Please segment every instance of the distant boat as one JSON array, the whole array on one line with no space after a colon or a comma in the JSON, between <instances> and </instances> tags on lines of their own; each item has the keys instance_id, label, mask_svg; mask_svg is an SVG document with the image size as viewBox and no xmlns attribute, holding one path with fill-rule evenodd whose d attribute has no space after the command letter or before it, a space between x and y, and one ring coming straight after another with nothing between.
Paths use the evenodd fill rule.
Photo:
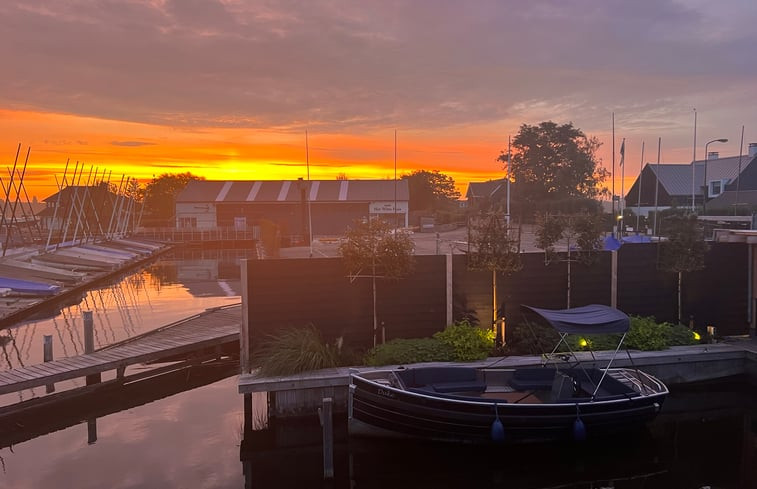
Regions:
<instances>
[{"instance_id":1,"label":"distant boat","mask_svg":"<svg viewBox=\"0 0 757 489\"><path fill-rule=\"evenodd\" d=\"M10 289L10 294L18 294L44 296L49 296L58 293L61 289L60 285L56 285L39 282L8 278L4 277L0 277L0 289Z\"/></svg>"}]
</instances>

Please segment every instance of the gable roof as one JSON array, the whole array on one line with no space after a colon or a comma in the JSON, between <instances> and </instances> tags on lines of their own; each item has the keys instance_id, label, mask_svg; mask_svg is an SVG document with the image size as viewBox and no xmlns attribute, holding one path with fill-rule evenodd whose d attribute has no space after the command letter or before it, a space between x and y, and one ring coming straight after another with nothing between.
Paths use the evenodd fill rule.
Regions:
<instances>
[{"instance_id":1,"label":"gable roof","mask_svg":"<svg viewBox=\"0 0 757 489\"><path fill-rule=\"evenodd\" d=\"M507 181L506 177L501 179L491 180L484 182L470 182L466 194L466 198L469 199L492 198L499 192L506 192Z\"/></svg>"},{"instance_id":2,"label":"gable roof","mask_svg":"<svg viewBox=\"0 0 757 489\"><path fill-rule=\"evenodd\" d=\"M241 202L302 202L303 192L308 193L310 202L338 202L343 201L354 202L389 201L396 199L400 201L409 201L409 189L408 180L310 180L229 181L190 180L187 185L176 198L176 203L209 202L222 202L226 203Z\"/></svg>"},{"instance_id":3,"label":"gable roof","mask_svg":"<svg viewBox=\"0 0 757 489\"><path fill-rule=\"evenodd\" d=\"M665 164L647 163L646 165L656 175L660 183L671 196L690 196L692 192L692 164ZM739 156L707 160L707 181L726 180L730 182L739 177ZM696 160L693 167L693 178L696 194L701 194L705 176L705 160ZM743 172L752 161L757 160L757 157L751 157L744 155L741 158L741 171Z\"/></svg>"}]
</instances>

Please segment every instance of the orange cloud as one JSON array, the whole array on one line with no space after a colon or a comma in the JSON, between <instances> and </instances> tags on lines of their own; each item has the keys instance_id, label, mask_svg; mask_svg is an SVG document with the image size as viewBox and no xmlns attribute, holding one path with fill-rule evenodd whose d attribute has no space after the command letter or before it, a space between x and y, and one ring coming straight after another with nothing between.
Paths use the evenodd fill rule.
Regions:
<instances>
[{"instance_id":1,"label":"orange cloud","mask_svg":"<svg viewBox=\"0 0 757 489\"><path fill-rule=\"evenodd\" d=\"M7 166L11 167L19 142L21 146L20 166L29 147L31 151L25 179L25 186L29 195L42 199L54 193L62 180L67 159L69 163L67 181L71 178L76 164L85 169L80 182L85 182L90 173L110 175L112 181L119 181L123 174L143 182L163 173L189 172L210 179L292 179L307 176L305 135L271 129L172 127L60 114L25 111L0 110L0 137ZM500 164L495 161L502 144L492 140L478 143L449 134L398 132L397 176L421 169L438 170L453 177L463 193L468 181L502 177ZM350 179L393 178L395 170L394 155L394 132L378 134L310 134L308 138L310 177L314 179L330 179L344 173Z\"/></svg>"}]
</instances>

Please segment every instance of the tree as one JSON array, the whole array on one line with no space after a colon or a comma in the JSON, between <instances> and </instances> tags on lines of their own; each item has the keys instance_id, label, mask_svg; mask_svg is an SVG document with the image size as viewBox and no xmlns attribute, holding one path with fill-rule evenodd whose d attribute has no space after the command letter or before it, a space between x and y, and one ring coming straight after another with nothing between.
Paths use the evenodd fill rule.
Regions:
<instances>
[{"instance_id":1,"label":"tree","mask_svg":"<svg viewBox=\"0 0 757 489\"><path fill-rule=\"evenodd\" d=\"M186 186L189 181L194 180L204 180L204 177L195 176L189 172L177 174L162 174L146 185L144 192L145 196L144 201L145 210L153 223L161 223L158 225L165 225L170 223L175 213L175 198Z\"/></svg>"},{"instance_id":2,"label":"tree","mask_svg":"<svg viewBox=\"0 0 757 489\"><path fill-rule=\"evenodd\" d=\"M372 282L373 306L373 346L377 346L378 330L378 325L376 303L377 298L376 279L380 278L398 280L410 274L414 266L413 254L414 246L412 239L407 234L394 232L394 227L382 219L375 218L364 220L357 220L345 233L343 242L339 247L339 253L342 257L351 281L360 278L371 278Z\"/></svg>"},{"instance_id":3,"label":"tree","mask_svg":"<svg viewBox=\"0 0 757 489\"><path fill-rule=\"evenodd\" d=\"M597 213L585 212L573 215L562 215L548 214L540 215L535 230L536 237L535 245L545 251L545 265L549 264L555 257L555 244L565 239L567 270L566 307L571 308L571 263L577 261L585 265L592 264L602 246L601 240L602 230L602 216ZM574 245L578 248L573 250Z\"/></svg>"},{"instance_id":4,"label":"tree","mask_svg":"<svg viewBox=\"0 0 757 489\"><path fill-rule=\"evenodd\" d=\"M520 236L516 236L508 227L504 217L501 213L483 211L479 216L471 220L469 241L470 251L468 255L468 269L473 270L484 270L492 272L492 324L497 330L497 340L498 346L504 345L506 341L504 317L501 322L498 316L498 304L497 273L504 273L508 274L521 270L522 266L520 251ZM495 325L502 325L501 330Z\"/></svg>"},{"instance_id":5,"label":"tree","mask_svg":"<svg viewBox=\"0 0 757 489\"><path fill-rule=\"evenodd\" d=\"M662 234L668 238L660 243L660 268L678 274L677 295L678 323L682 325L682 277L684 272L690 272L705 269L704 257L709 247L705 241L702 228L695 214L687 213L682 210L677 210L670 215L665 217L661 227Z\"/></svg>"},{"instance_id":6,"label":"tree","mask_svg":"<svg viewBox=\"0 0 757 489\"><path fill-rule=\"evenodd\" d=\"M432 171L422 170L417 170L408 175L403 175L402 178L408 180L409 192L409 205L410 211L423 210L435 211L449 209L460 197L460 193L456 190L454 180L447 175L441 173L437 170Z\"/></svg>"},{"instance_id":7,"label":"tree","mask_svg":"<svg viewBox=\"0 0 757 489\"><path fill-rule=\"evenodd\" d=\"M571 123L560 125L548 120L535 126L524 124L520 127L519 133L513 138L509 171L515 183L512 187L513 193L512 206L522 212L541 212L558 209L574 212L596 206L594 199L607 192L599 186L610 175L601 165L596 153L601 143L595 137L588 137ZM507 163L508 152L502 152L497 159Z\"/></svg>"}]
</instances>

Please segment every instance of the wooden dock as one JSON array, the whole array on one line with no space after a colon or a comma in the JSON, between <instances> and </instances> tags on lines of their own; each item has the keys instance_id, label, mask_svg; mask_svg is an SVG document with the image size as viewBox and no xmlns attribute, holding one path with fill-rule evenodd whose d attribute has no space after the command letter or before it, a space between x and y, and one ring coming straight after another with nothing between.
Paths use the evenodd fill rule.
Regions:
<instances>
[{"instance_id":1,"label":"wooden dock","mask_svg":"<svg viewBox=\"0 0 757 489\"><path fill-rule=\"evenodd\" d=\"M241 321L241 306L236 304L209 309L201 313L130 339L106 347L92 353L75 356L0 372L0 394L5 394L76 378L99 374L106 371L116 370L118 378L123 378L126 367L132 365L153 362L210 348L220 348L238 341Z\"/></svg>"}]
</instances>

